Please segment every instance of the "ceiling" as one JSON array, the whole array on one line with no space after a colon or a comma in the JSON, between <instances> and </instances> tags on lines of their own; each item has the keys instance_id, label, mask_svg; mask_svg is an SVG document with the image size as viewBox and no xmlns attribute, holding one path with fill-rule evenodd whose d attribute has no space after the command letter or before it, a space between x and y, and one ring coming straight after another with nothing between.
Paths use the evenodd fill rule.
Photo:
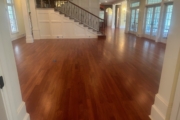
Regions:
<instances>
[{"instance_id":1,"label":"ceiling","mask_svg":"<svg viewBox=\"0 0 180 120\"><path fill-rule=\"evenodd\" d=\"M105 5L110 5L120 2L125 0L100 0L100 4ZM106 1L107 1L107 2L106 3Z\"/></svg>"}]
</instances>

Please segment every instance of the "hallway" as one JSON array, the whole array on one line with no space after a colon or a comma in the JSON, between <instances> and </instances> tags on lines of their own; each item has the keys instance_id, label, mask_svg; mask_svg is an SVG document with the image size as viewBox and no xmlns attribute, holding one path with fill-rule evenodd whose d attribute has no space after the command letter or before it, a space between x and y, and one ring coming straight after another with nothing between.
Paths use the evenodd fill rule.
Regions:
<instances>
[{"instance_id":1,"label":"hallway","mask_svg":"<svg viewBox=\"0 0 180 120\"><path fill-rule=\"evenodd\" d=\"M123 30L115 29L117 30L107 29L107 36L106 40L88 39L79 39L75 40L71 39L53 40L37 40L32 44L26 44L24 38L14 41L13 44L20 83L23 99L26 103L28 113L30 114L31 120L150 120L149 118L151 107L154 102L155 95L158 91L159 84L165 49L165 44L160 43L156 43L153 41L142 38L137 38L133 35L129 34L124 34Z\"/></svg>"}]
</instances>

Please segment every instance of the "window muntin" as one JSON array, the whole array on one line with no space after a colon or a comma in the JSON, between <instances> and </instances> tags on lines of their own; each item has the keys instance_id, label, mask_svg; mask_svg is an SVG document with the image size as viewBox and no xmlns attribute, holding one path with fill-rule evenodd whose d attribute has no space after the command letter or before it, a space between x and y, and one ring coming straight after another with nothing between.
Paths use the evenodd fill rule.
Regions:
<instances>
[{"instance_id":1,"label":"window muntin","mask_svg":"<svg viewBox=\"0 0 180 120\"><path fill-rule=\"evenodd\" d=\"M163 1L161 0L147 0L147 4L152 4L161 3Z\"/></svg>"},{"instance_id":2,"label":"window muntin","mask_svg":"<svg viewBox=\"0 0 180 120\"><path fill-rule=\"evenodd\" d=\"M18 32L18 28L16 19L14 5L12 0L7 0L7 7L9 19L11 30L12 33L14 33Z\"/></svg>"},{"instance_id":3,"label":"window muntin","mask_svg":"<svg viewBox=\"0 0 180 120\"><path fill-rule=\"evenodd\" d=\"M131 7L138 7L140 4L140 2L133 2L135 3L131 3Z\"/></svg>"},{"instance_id":4,"label":"window muntin","mask_svg":"<svg viewBox=\"0 0 180 120\"><path fill-rule=\"evenodd\" d=\"M167 38L168 36L169 31L171 22L172 14L173 9L173 5L167 5L166 13L165 20L165 24L163 32L163 38Z\"/></svg>"}]
</instances>

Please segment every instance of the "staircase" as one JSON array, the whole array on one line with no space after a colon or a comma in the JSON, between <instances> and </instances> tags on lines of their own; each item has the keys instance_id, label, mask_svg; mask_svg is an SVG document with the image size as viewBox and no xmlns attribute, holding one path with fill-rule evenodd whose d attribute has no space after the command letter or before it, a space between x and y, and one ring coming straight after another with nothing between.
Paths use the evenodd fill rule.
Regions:
<instances>
[{"instance_id":1,"label":"staircase","mask_svg":"<svg viewBox=\"0 0 180 120\"><path fill-rule=\"evenodd\" d=\"M100 39L102 38L102 39L106 38L105 33L105 28L104 19L102 19L88 11L79 6L68 0L58 0L56 1L55 2L55 11L57 11L61 14L63 14L67 17L68 17L76 22L80 22L78 23L81 24L85 27L89 27L87 28L94 30L92 31L97 32L99 40Z\"/></svg>"}]
</instances>

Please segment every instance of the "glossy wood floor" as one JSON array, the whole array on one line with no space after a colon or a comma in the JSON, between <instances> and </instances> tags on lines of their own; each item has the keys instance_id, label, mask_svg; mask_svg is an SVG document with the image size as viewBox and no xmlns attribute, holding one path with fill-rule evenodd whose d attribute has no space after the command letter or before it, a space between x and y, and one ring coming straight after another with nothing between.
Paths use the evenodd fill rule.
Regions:
<instances>
[{"instance_id":1,"label":"glossy wood floor","mask_svg":"<svg viewBox=\"0 0 180 120\"><path fill-rule=\"evenodd\" d=\"M68 39L62 40L42 40L36 41L32 44L26 44L24 38L13 42L14 49L18 71L22 93L23 99L26 103L28 113L30 113L31 120L149 120L148 116L150 113L152 103L153 104L155 95L158 91L160 77L165 49L165 45L160 43L156 43L150 40L139 39L134 36L129 34L125 35L123 30L115 30L107 29L107 36L106 40L88 39L80 39L72 40Z\"/></svg>"}]
</instances>

